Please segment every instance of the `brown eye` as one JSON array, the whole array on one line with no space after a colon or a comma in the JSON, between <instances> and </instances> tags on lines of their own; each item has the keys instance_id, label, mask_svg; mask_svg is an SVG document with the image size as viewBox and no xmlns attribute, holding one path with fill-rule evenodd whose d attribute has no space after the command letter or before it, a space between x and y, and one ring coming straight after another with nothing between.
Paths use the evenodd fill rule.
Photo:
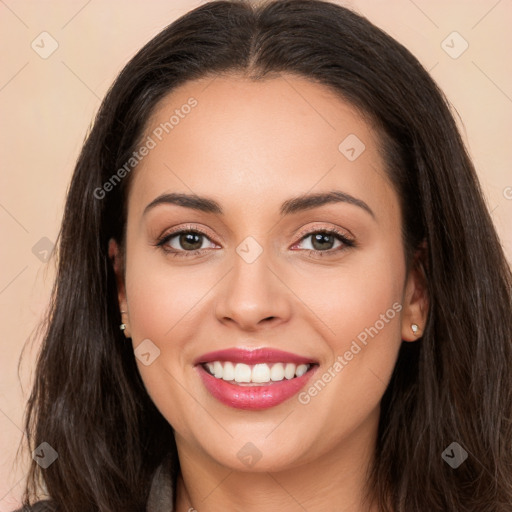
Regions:
<instances>
[{"instance_id":1,"label":"brown eye","mask_svg":"<svg viewBox=\"0 0 512 512\"><path fill-rule=\"evenodd\" d=\"M156 245L166 252L178 257L184 256L185 257L198 254L208 247L203 246L205 241L209 241L211 244L210 248L214 248L215 245L206 234L201 232L196 229L187 229L168 234L161 238Z\"/></svg>"},{"instance_id":2,"label":"brown eye","mask_svg":"<svg viewBox=\"0 0 512 512\"><path fill-rule=\"evenodd\" d=\"M181 234L173 236L171 238L177 238L179 244L183 249L188 250L196 250L201 248L204 235L196 232L182 232Z\"/></svg>"},{"instance_id":3,"label":"brown eye","mask_svg":"<svg viewBox=\"0 0 512 512\"><path fill-rule=\"evenodd\" d=\"M336 240L332 234L322 233L317 233L312 236L312 245L315 250L327 250L331 249Z\"/></svg>"},{"instance_id":4,"label":"brown eye","mask_svg":"<svg viewBox=\"0 0 512 512\"><path fill-rule=\"evenodd\" d=\"M318 230L309 233L303 236L299 244L303 244L305 241L310 240L309 245L311 247L304 247L305 250L308 250L313 253L334 253L347 248L355 246L355 242L336 230Z\"/></svg>"}]
</instances>

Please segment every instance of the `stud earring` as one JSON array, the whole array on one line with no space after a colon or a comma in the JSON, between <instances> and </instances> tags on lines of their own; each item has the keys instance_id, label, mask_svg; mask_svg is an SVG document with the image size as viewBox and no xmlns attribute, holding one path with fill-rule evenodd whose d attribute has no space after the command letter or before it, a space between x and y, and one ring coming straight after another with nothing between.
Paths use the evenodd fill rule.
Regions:
<instances>
[{"instance_id":1,"label":"stud earring","mask_svg":"<svg viewBox=\"0 0 512 512\"><path fill-rule=\"evenodd\" d=\"M413 323L412 325L411 323L411 330L412 330L414 335L417 335L419 330L419 328L417 324Z\"/></svg>"},{"instance_id":2,"label":"stud earring","mask_svg":"<svg viewBox=\"0 0 512 512\"><path fill-rule=\"evenodd\" d=\"M127 326L125 325L127 324L123 323L120 325L120 329L123 330L125 330ZM125 311L120 311L121 314L126 313L128 312Z\"/></svg>"}]
</instances>

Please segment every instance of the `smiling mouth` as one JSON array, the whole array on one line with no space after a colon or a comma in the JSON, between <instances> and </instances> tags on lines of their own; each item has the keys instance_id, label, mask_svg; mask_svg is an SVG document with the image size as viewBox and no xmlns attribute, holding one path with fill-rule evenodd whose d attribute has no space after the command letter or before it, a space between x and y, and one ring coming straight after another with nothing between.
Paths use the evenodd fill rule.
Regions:
<instances>
[{"instance_id":1,"label":"smiling mouth","mask_svg":"<svg viewBox=\"0 0 512 512\"><path fill-rule=\"evenodd\" d=\"M309 357L268 347L249 350L245 348L234 347L204 354L196 358L193 363L204 386L211 396L227 406L238 409L255 410L260 410L272 408L288 400L299 392L312 377L319 367L319 362Z\"/></svg>"},{"instance_id":2,"label":"smiling mouth","mask_svg":"<svg viewBox=\"0 0 512 512\"><path fill-rule=\"evenodd\" d=\"M212 361L201 365L208 373L217 379L226 381L232 384L243 386L250 386L267 385L285 380L291 380L302 376L310 370L316 364L297 364L289 362L265 363L261 363L249 365L244 363L236 363L229 361Z\"/></svg>"}]
</instances>

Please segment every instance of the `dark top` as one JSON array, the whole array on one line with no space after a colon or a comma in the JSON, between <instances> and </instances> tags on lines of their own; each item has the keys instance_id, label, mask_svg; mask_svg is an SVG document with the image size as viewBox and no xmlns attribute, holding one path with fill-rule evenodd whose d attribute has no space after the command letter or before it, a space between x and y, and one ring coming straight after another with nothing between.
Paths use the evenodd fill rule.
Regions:
<instances>
[{"instance_id":1,"label":"dark top","mask_svg":"<svg viewBox=\"0 0 512 512\"><path fill-rule=\"evenodd\" d=\"M55 510L50 501L40 501L29 507L25 507L21 509L16 510L15 512L52 512Z\"/></svg>"},{"instance_id":2,"label":"dark top","mask_svg":"<svg viewBox=\"0 0 512 512\"><path fill-rule=\"evenodd\" d=\"M173 487L173 477L170 466L169 460L162 463L157 469L153 477L150 491L146 508L146 512L174 512L173 501L174 492ZM56 508L51 501L50 500L39 501L30 507L26 507L19 509L13 512L55 512Z\"/></svg>"}]
</instances>

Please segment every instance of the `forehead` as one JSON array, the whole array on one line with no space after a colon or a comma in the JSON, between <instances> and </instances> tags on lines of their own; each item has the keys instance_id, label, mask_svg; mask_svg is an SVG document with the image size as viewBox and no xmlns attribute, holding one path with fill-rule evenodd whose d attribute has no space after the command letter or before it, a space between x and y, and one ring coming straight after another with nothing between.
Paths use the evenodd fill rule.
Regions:
<instances>
[{"instance_id":1,"label":"forehead","mask_svg":"<svg viewBox=\"0 0 512 512\"><path fill-rule=\"evenodd\" d=\"M373 201L389 199L390 187L379 150L378 134L361 114L327 87L293 75L281 75L275 78L258 81L232 76L218 76L185 83L168 94L157 106L146 126L144 141L152 140L151 149L134 171L129 202L138 212L159 193L177 191L221 198L226 204L243 202L245 208L262 209L274 197L284 198L311 191L341 188L353 195L373 195Z\"/></svg>"}]
</instances>

